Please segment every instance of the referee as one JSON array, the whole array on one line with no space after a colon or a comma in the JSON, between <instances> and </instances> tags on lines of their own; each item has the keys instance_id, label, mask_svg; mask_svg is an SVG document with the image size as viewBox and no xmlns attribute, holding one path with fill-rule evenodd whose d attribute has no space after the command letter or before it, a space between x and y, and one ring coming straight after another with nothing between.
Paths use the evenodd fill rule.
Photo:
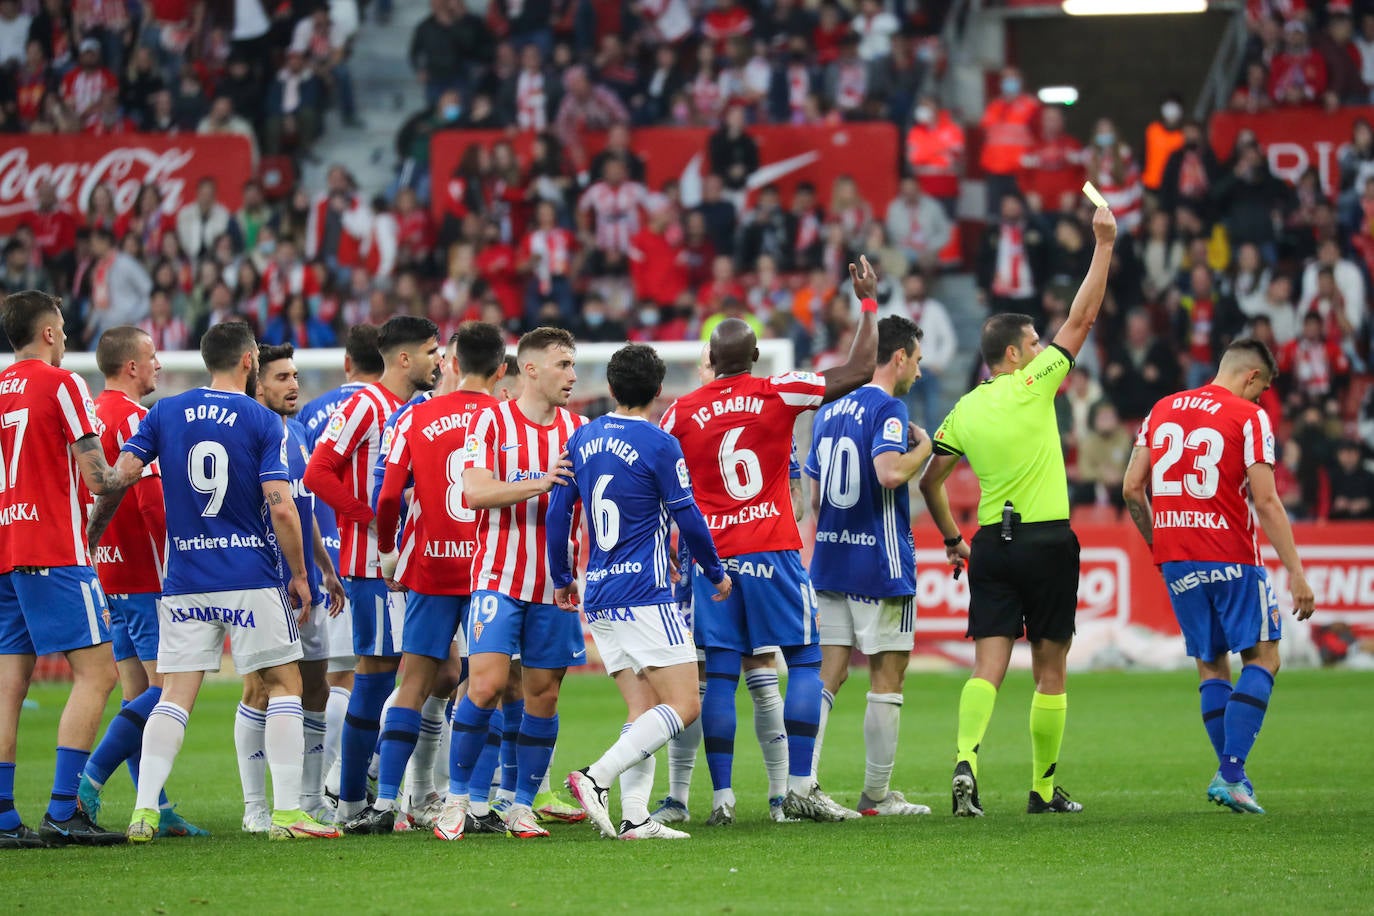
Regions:
<instances>
[{"instance_id":1,"label":"referee","mask_svg":"<svg viewBox=\"0 0 1374 916\"><path fill-rule=\"evenodd\" d=\"M1043 345L1028 315L995 314L983 324L979 349L993 376L960 399L934 436L934 455L919 484L957 577L968 560L970 603L967 636L975 640L975 667L960 696L956 763L952 782L953 814L973 818L983 814L977 788L977 755L1017 638L1024 634L1030 643L1036 689L1029 714L1033 753L1033 779L1027 813L1071 813L1083 809L1053 782L1066 720L1066 659L1075 630L1080 546L1070 527L1065 469L1053 401L1097 317L1102 302L1117 228L1110 209L1097 208L1092 222L1096 243L1090 267L1061 328L1048 348ZM950 512L944 483L961 457L966 457L980 482L979 529L968 546Z\"/></svg>"}]
</instances>

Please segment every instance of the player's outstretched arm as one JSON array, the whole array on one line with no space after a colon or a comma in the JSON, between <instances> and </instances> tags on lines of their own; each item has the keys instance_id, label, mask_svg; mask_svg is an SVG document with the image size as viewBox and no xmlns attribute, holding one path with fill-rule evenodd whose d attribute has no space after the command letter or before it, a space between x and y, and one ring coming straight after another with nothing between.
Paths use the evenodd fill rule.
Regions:
<instances>
[{"instance_id":1,"label":"player's outstretched arm","mask_svg":"<svg viewBox=\"0 0 1374 916\"><path fill-rule=\"evenodd\" d=\"M1256 512L1261 526L1289 575L1289 583L1294 605L1293 612L1298 619L1305 620L1313 615L1315 601L1314 594L1305 577L1305 573L1296 546L1287 512L1277 492L1272 467L1265 462L1258 462L1247 468L1247 477Z\"/></svg>"},{"instance_id":2,"label":"player's outstretched arm","mask_svg":"<svg viewBox=\"0 0 1374 916\"><path fill-rule=\"evenodd\" d=\"M546 518L546 551L550 577L555 587L555 604L564 611L575 611L579 601L574 573L571 568L568 546L577 535L572 526L575 508L580 501L580 494L575 486L554 487L551 493Z\"/></svg>"},{"instance_id":3,"label":"player's outstretched arm","mask_svg":"<svg viewBox=\"0 0 1374 916\"><path fill-rule=\"evenodd\" d=\"M1115 220L1109 208L1099 207L1094 214L1092 224L1096 244L1086 276L1071 304L1070 311L1053 342L1076 359L1098 315L1104 297L1117 229Z\"/></svg>"},{"instance_id":4,"label":"player's outstretched arm","mask_svg":"<svg viewBox=\"0 0 1374 916\"><path fill-rule=\"evenodd\" d=\"M864 302L859 323L846 363L821 373L827 382L823 403L828 403L838 399L870 381L876 368L877 348L877 321L875 296L877 285L877 275L865 256L860 256L858 265L850 264L849 269L855 293Z\"/></svg>"},{"instance_id":5,"label":"player's outstretched arm","mask_svg":"<svg viewBox=\"0 0 1374 916\"><path fill-rule=\"evenodd\" d=\"M911 446L907 452L889 451L880 454L872 460L880 484L887 489L896 489L904 486L919 473L922 467L932 454L933 444L926 430L912 423L909 427L909 442Z\"/></svg>"},{"instance_id":6,"label":"player's outstretched arm","mask_svg":"<svg viewBox=\"0 0 1374 916\"><path fill-rule=\"evenodd\" d=\"M725 571L719 557L707 524L696 502L686 502L671 509L681 537L685 539L691 555L702 568L707 578L718 590L712 600L721 601L730 594L734 582Z\"/></svg>"},{"instance_id":7,"label":"player's outstretched arm","mask_svg":"<svg viewBox=\"0 0 1374 916\"><path fill-rule=\"evenodd\" d=\"M411 472L410 463L388 462L378 495L376 520L378 544L384 578L391 579L395 572L399 546L396 542L396 538L400 509L406 486L410 479Z\"/></svg>"},{"instance_id":8,"label":"player's outstretched arm","mask_svg":"<svg viewBox=\"0 0 1374 916\"><path fill-rule=\"evenodd\" d=\"M546 475L520 481L508 482L498 480L492 471L484 468L469 467L463 471L463 486L465 500L470 508L491 510L505 508L550 492L573 481L571 466L565 454Z\"/></svg>"},{"instance_id":9,"label":"player's outstretched arm","mask_svg":"<svg viewBox=\"0 0 1374 916\"><path fill-rule=\"evenodd\" d=\"M142 461L127 451L121 453L114 467L110 468L105 460L103 450L97 437L85 437L72 445L73 454L77 456L82 475L88 487L97 497L87 524L87 539L89 547L94 547L99 541L120 504L130 485L141 477L144 466ZM87 468L98 460L100 467L93 470L100 478L101 486L98 490L92 487ZM98 458L91 457L92 450Z\"/></svg>"},{"instance_id":10,"label":"player's outstretched arm","mask_svg":"<svg viewBox=\"0 0 1374 916\"><path fill-rule=\"evenodd\" d=\"M1133 522L1148 545L1152 545L1153 538L1151 509L1147 492L1147 483L1151 470L1149 448L1138 446L1133 449L1123 481L1123 497Z\"/></svg>"},{"instance_id":11,"label":"player's outstretched arm","mask_svg":"<svg viewBox=\"0 0 1374 916\"><path fill-rule=\"evenodd\" d=\"M317 519L312 516L311 523L311 534L313 557L322 574L322 584L329 598L328 611L330 617L336 617L342 612L346 599L346 595L331 558L325 545Z\"/></svg>"},{"instance_id":12,"label":"player's outstretched arm","mask_svg":"<svg viewBox=\"0 0 1374 916\"><path fill-rule=\"evenodd\" d=\"M287 482L280 480L269 480L262 483L262 489L269 511L278 546L290 569L291 577L288 587L288 593L301 611L298 619L302 622L307 621L313 599L306 574L301 526L299 516Z\"/></svg>"},{"instance_id":13,"label":"player's outstretched arm","mask_svg":"<svg viewBox=\"0 0 1374 916\"><path fill-rule=\"evenodd\" d=\"M947 558L954 571L956 578L964 566L970 552L950 509L944 484L962 456L942 453L936 453L927 466L920 480L919 487L932 518L945 541Z\"/></svg>"}]
</instances>

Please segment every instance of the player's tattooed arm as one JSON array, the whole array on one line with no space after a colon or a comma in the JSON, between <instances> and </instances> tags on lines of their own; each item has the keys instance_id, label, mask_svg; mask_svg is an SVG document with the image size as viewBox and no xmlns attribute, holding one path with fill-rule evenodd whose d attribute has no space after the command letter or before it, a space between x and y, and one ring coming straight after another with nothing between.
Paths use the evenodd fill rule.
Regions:
<instances>
[{"instance_id":1,"label":"player's tattooed arm","mask_svg":"<svg viewBox=\"0 0 1374 916\"><path fill-rule=\"evenodd\" d=\"M122 490L110 495L97 496L87 524L87 539L89 547L93 549L98 544L114 514L123 498L124 492Z\"/></svg>"},{"instance_id":2,"label":"player's tattooed arm","mask_svg":"<svg viewBox=\"0 0 1374 916\"><path fill-rule=\"evenodd\" d=\"M1124 500L1133 521L1148 546L1153 544L1152 519L1146 485L1150 471L1149 450L1144 447L1135 447L1133 451L1122 483Z\"/></svg>"},{"instance_id":3,"label":"player's tattooed arm","mask_svg":"<svg viewBox=\"0 0 1374 916\"><path fill-rule=\"evenodd\" d=\"M121 453L121 459L113 469L107 462L100 439L93 434L85 436L70 445L70 450L77 463L80 474L89 491L97 496L122 490L133 484L142 473L143 464L126 453ZM135 470L129 462L136 464Z\"/></svg>"}]
</instances>

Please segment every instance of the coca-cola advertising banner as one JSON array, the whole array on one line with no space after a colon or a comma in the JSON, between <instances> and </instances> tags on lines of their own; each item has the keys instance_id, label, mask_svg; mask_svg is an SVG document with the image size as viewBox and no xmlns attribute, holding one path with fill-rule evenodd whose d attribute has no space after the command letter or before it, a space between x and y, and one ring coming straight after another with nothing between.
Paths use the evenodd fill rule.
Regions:
<instances>
[{"instance_id":1,"label":"coca-cola advertising banner","mask_svg":"<svg viewBox=\"0 0 1374 916\"><path fill-rule=\"evenodd\" d=\"M760 166L747 183L751 192L771 184L779 186L786 204L796 183L807 180L815 186L820 203L827 206L833 181L844 174L855 178L861 196L881 214L897 191L898 137L894 126L887 123L864 123L825 127L779 125L751 127L747 132L759 144ZM631 149L645 161L647 186L656 192L667 180L678 180L684 204L692 207L700 198L702 178L710 173L707 145L711 129L658 127L634 130L631 137ZM528 132L512 134L499 130L457 131L438 132L431 140L431 169L435 215L441 217L448 207L445 190L466 149L474 143L488 147L504 139L513 143L516 155L526 162L534 135ZM605 144L604 134L589 134L585 139L587 154L593 157Z\"/></svg>"},{"instance_id":2,"label":"coca-cola advertising banner","mask_svg":"<svg viewBox=\"0 0 1374 916\"><path fill-rule=\"evenodd\" d=\"M1271 172L1292 184L1310 168L1315 168L1327 193L1334 194L1339 183L1338 158L1341 150L1350 143L1353 124L1362 118L1374 124L1374 106L1341 107L1332 113L1319 108L1288 108L1257 114L1223 111L1212 115L1210 123L1210 140L1215 154L1223 163L1231 154L1238 134L1243 130L1251 130L1266 153Z\"/></svg>"},{"instance_id":3,"label":"coca-cola advertising banner","mask_svg":"<svg viewBox=\"0 0 1374 916\"><path fill-rule=\"evenodd\" d=\"M142 184L156 184L164 199L164 208L170 213L194 199L195 184L207 175L218 180L218 200L232 210L239 206L242 186L253 174L251 148L246 138L233 135L191 135L125 134L107 137L76 135L39 135L7 136L0 153L0 237L13 232L22 214L34 208L39 184L46 181L53 183L60 202L76 212L85 213L92 191L102 183L112 191L120 214L132 209Z\"/></svg>"}]
</instances>

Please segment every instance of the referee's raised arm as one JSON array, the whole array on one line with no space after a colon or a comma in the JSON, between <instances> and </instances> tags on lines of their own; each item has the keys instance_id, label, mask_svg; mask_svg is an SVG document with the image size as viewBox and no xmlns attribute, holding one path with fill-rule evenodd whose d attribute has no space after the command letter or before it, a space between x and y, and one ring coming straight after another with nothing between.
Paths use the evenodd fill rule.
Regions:
<instances>
[{"instance_id":1,"label":"referee's raised arm","mask_svg":"<svg viewBox=\"0 0 1374 916\"><path fill-rule=\"evenodd\" d=\"M1067 352L1071 358L1076 359L1098 315L1103 301L1117 228L1115 218L1107 207L1098 207L1094 214L1092 224L1096 245L1086 277L1073 300L1067 317L1053 340L1054 344Z\"/></svg>"}]
</instances>

